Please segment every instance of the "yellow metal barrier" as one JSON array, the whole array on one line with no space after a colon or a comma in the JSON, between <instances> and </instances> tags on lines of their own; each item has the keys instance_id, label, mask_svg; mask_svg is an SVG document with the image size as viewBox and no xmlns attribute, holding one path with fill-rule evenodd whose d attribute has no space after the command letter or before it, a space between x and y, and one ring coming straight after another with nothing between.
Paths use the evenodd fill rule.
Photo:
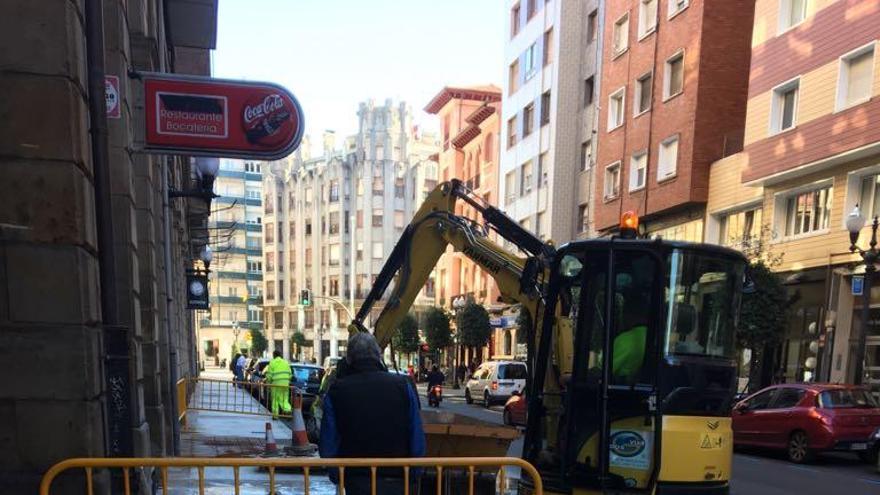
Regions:
<instances>
[{"instance_id":1,"label":"yellow metal barrier","mask_svg":"<svg viewBox=\"0 0 880 495\"><path fill-rule=\"evenodd\" d=\"M169 469L176 468L196 468L198 475L198 493L204 495L206 484L206 468L228 468L233 470L233 493L240 495L241 483L240 470L244 467L263 468L267 470L269 493L276 493L276 489L285 488L276 479L277 471L283 469L298 469L302 476L304 495L310 495L311 478L318 476L311 470L320 469L337 469L339 483L336 488L337 494L342 495L345 481L345 470L352 468L369 468L371 495L377 495L377 468L402 468L404 495L410 495L411 468L433 468L436 475L436 495L443 493L443 473L458 469L467 474L467 494L475 495L475 475L487 468L498 469L497 486L506 487L504 467L515 467L521 470L522 475L528 475L532 482L530 493L534 495L543 495L542 479L533 465L523 459L506 457L463 457L456 458L323 459L319 458L91 458L68 459L55 465L42 477L39 495L50 495L53 481L63 472L76 469L84 469L86 494L94 495L94 471L100 469L122 469L124 495L130 495L132 482L129 474L132 468L150 467L158 469L163 494L169 493Z\"/></svg>"},{"instance_id":2,"label":"yellow metal barrier","mask_svg":"<svg viewBox=\"0 0 880 495\"><path fill-rule=\"evenodd\" d=\"M187 393L186 378L180 378L176 385L177 400L178 414L178 419L181 425L186 425L186 418L188 399Z\"/></svg>"},{"instance_id":3,"label":"yellow metal barrier","mask_svg":"<svg viewBox=\"0 0 880 495\"><path fill-rule=\"evenodd\" d=\"M178 404L185 404L180 406L182 420L186 410L197 410L256 415L271 415L271 390L287 389L292 405L294 394L301 394L300 390L293 386L272 385L260 382L246 382L201 378L186 378L178 381ZM291 418L291 413L285 413L281 411L278 416L287 418ZM186 397L193 397L187 404ZM196 393L197 388L201 389Z\"/></svg>"}]
</instances>

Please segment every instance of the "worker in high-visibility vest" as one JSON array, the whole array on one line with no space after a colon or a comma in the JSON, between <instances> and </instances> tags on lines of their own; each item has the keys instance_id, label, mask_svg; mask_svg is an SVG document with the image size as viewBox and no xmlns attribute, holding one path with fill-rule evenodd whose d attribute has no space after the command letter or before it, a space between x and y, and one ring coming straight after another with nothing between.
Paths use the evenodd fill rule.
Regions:
<instances>
[{"instance_id":1,"label":"worker in high-visibility vest","mask_svg":"<svg viewBox=\"0 0 880 495\"><path fill-rule=\"evenodd\" d=\"M278 418L279 409L285 414L291 414L291 405L289 400L290 394L290 381L292 377L292 372L290 364L282 358L282 354L278 351L273 351L273 358L269 363L266 368L265 376L267 385L270 385L271 405L272 414L274 419Z\"/></svg>"}]
</instances>

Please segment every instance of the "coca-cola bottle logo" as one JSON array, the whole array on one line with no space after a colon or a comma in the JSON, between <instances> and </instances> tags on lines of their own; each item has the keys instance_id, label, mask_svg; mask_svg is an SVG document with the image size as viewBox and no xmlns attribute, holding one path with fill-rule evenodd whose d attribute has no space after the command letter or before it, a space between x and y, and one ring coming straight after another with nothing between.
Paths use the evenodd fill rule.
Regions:
<instances>
[{"instance_id":1,"label":"coca-cola bottle logo","mask_svg":"<svg viewBox=\"0 0 880 495\"><path fill-rule=\"evenodd\" d=\"M244 130L248 141L253 144L271 147L283 144L287 137L288 132L281 132L290 126L292 114L281 95L273 93L262 97L253 98L245 103L242 118Z\"/></svg>"}]
</instances>

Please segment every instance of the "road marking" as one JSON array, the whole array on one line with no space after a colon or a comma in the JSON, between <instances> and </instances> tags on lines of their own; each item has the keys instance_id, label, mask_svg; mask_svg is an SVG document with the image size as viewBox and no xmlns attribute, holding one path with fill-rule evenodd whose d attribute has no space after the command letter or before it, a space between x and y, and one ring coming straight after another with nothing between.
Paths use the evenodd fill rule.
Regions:
<instances>
[{"instance_id":1,"label":"road marking","mask_svg":"<svg viewBox=\"0 0 880 495\"><path fill-rule=\"evenodd\" d=\"M880 485L880 479L863 478L859 478L860 480L868 483Z\"/></svg>"}]
</instances>

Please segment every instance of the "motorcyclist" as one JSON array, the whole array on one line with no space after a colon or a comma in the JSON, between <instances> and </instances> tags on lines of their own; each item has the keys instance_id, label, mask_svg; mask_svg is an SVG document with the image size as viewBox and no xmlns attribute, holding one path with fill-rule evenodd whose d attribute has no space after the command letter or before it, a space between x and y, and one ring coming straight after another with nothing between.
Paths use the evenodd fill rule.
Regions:
<instances>
[{"instance_id":1,"label":"motorcyclist","mask_svg":"<svg viewBox=\"0 0 880 495\"><path fill-rule=\"evenodd\" d=\"M427 396L430 397L431 393L433 387L437 385L442 386L445 380L445 376L439 369L437 365L433 365L427 377Z\"/></svg>"}]
</instances>

